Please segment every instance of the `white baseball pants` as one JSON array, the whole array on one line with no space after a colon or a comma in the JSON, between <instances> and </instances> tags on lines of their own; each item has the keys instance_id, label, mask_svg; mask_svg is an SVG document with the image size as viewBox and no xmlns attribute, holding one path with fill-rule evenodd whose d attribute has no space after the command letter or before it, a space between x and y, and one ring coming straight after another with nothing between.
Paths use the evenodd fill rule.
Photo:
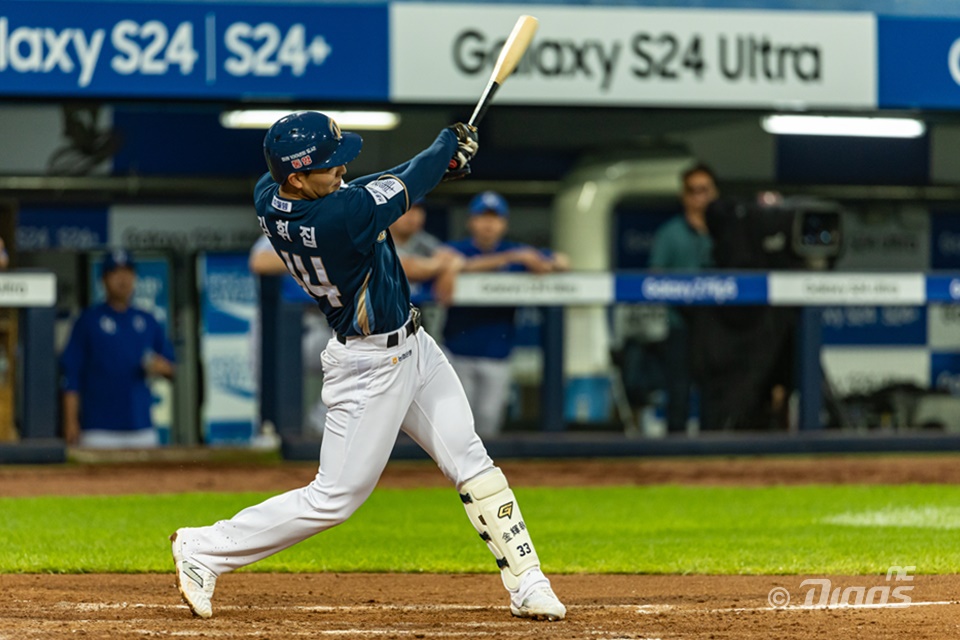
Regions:
<instances>
[{"instance_id":1,"label":"white baseball pants","mask_svg":"<svg viewBox=\"0 0 960 640\"><path fill-rule=\"evenodd\" d=\"M329 408L321 449L319 472L308 486L278 495L213 525L184 531L184 553L217 575L257 561L347 520L372 492L387 463L401 428L435 460L444 474L458 487L468 480L492 468L493 464L475 430L466 395L450 364L432 337L422 330L387 348L387 335L348 339L346 346L332 338L322 356L324 372L323 400Z\"/></svg>"},{"instance_id":2,"label":"white baseball pants","mask_svg":"<svg viewBox=\"0 0 960 640\"><path fill-rule=\"evenodd\" d=\"M477 434L483 438L498 436L502 430L506 408L508 404L512 377L509 359L498 359L452 355L450 360L462 384L473 413Z\"/></svg>"}]
</instances>

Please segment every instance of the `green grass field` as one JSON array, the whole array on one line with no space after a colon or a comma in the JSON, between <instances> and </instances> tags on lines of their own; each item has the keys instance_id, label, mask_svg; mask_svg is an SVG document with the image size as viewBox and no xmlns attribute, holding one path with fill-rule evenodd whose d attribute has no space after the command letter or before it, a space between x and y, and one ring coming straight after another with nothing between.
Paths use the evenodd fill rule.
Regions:
<instances>
[{"instance_id":1,"label":"green grass field","mask_svg":"<svg viewBox=\"0 0 960 640\"><path fill-rule=\"evenodd\" d=\"M751 488L677 487L523 488L515 490L547 573L852 574L881 574L891 565L915 565L919 574L956 573L960 563L960 487L934 485L854 486ZM39 573L168 572L172 567L167 536L178 527L211 524L265 498L268 494L190 494L160 496L0 498L0 520L5 544L0 549L0 573L23 572ZM348 522L248 568L255 571L495 572L488 550L469 526L457 495L449 489L379 489Z\"/></svg>"}]
</instances>

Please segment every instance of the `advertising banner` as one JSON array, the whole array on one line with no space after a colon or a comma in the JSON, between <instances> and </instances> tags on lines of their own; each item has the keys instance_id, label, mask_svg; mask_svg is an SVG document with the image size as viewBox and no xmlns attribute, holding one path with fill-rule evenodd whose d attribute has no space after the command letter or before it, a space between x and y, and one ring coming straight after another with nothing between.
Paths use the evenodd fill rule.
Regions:
<instances>
[{"instance_id":1,"label":"advertising banner","mask_svg":"<svg viewBox=\"0 0 960 640\"><path fill-rule=\"evenodd\" d=\"M12 0L0 5L0 95L29 96L209 98L300 98L385 100L387 96L387 11L384 5L298 4L281 8L272 3L193 3L33 1Z\"/></svg>"},{"instance_id":2,"label":"advertising banner","mask_svg":"<svg viewBox=\"0 0 960 640\"><path fill-rule=\"evenodd\" d=\"M202 419L205 441L209 444L248 444L253 436L256 413L256 385L251 364L250 324L257 312L257 290L255 280L247 267L247 253L204 254L199 259L200 288L202 293L201 308L201 355L205 386Z\"/></svg>"},{"instance_id":3,"label":"advertising banner","mask_svg":"<svg viewBox=\"0 0 960 640\"><path fill-rule=\"evenodd\" d=\"M575 105L635 105L731 107L845 107L868 108L876 106L876 17L868 13L661 9L656 7L542 6L535 8L541 26L513 76L498 93L497 101L514 104ZM529 12L529 5L486 5L480 12L475 5L398 3L390 6L390 96L395 102L475 102L484 87L501 48L518 15Z\"/></svg>"},{"instance_id":4,"label":"advertising banner","mask_svg":"<svg viewBox=\"0 0 960 640\"><path fill-rule=\"evenodd\" d=\"M775 305L825 305L846 304L869 305L922 305L926 299L926 282L923 274L818 273L814 272L772 272L769 277L769 303Z\"/></svg>"},{"instance_id":5,"label":"advertising banner","mask_svg":"<svg viewBox=\"0 0 960 640\"><path fill-rule=\"evenodd\" d=\"M175 251L206 250L226 251L239 250L247 251L262 234L250 206L209 206L188 204L190 205L116 205L111 207L108 222L108 235L110 243L125 247L130 250L171 250Z\"/></svg>"},{"instance_id":6,"label":"advertising banner","mask_svg":"<svg viewBox=\"0 0 960 640\"><path fill-rule=\"evenodd\" d=\"M714 305L733 304L765 304L768 299L768 278L764 275L748 275L742 274L730 275L719 273L681 274L677 273L657 275L617 275L616 280L616 300L622 302L652 302L657 303Z\"/></svg>"},{"instance_id":7,"label":"advertising banner","mask_svg":"<svg viewBox=\"0 0 960 640\"><path fill-rule=\"evenodd\" d=\"M51 273L32 273L0 272L0 307L50 307L55 305L57 295L56 276Z\"/></svg>"},{"instance_id":8,"label":"advertising banner","mask_svg":"<svg viewBox=\"0 0 960 640\"><path fill-rule=\"evenodd\" d=\"M39 208L25 207L18 212L16 232L16 246L18 251L40 251L54 249L87 250L101 248L108 244L107 232L108 214L106 207L93 207L87 208L71 206L61 208L43 207Z\"/></svg>"},{"instance_id":9,"label":"advertising banner","mask_svg":"<svg viewBox=\"0 0 960 640\"><path fill-rule=\"evenodd\" d=\"M822 340L825 345L915 345L922 346L927 344L928 327L927 308L922 306L833 306L822 309Z\"/></svg>"},{"instance_id":10,"label":"advertising banner","mask_svg":"<svg viewBox=\"0 0 960 640\"><path fill-rule=\"evenodd\" d=\"M882 108L914 108L955 109L960 107L960 19L939 17L934 18L878 17L878 102Z\"/></svg>"},{"instance_id":11,"label":"advertising banner","mask_svg":"<svg viewBox=\"0 0 960 640\"><path fill-rule=\"evenodd\" d=\"M509 305L553 305L608 304L613 300L613 278L611 274L571 273L554 274L547 278L536 274L520 273L466 273L458 276L454 297L454 304L466 306Z\"/></svg>"}]
</instances>

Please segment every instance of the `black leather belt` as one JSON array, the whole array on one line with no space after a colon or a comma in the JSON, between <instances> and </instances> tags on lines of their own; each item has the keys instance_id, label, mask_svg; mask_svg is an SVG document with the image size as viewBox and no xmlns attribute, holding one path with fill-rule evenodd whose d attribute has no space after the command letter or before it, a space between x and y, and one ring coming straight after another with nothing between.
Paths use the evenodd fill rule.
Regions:
<instances>
[{"instance_id":1,"label":"black leather belt","mask_svg":"<svg viewBox=\"0 0 960 640\"><path fill-rule=\"evenodd\" d=\"M411 307L411 316L407 323L400 329L388 335L386 345L387 349L397 346L401 340L417 333L421 326L420 310L415 307ZM335 338L342 344L346 346L348 338L338 333Z\"/></svg>"}]
</instances>

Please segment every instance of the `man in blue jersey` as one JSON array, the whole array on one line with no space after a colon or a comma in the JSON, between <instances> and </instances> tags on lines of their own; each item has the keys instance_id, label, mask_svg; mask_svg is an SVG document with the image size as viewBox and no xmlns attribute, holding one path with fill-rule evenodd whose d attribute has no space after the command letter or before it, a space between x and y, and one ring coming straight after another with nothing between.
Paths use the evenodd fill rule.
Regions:
<instances>
[{"instance_id":1,"label":"man in blue jersey","mask_svg":"<svg viewBox=\"0 0 960 640\"><path fill-rule=\"evenodd\" d=\"M461 381L473 411L477 433L483 437L497 436L501 431L506 407L508 402L511 373L508 358L513 348L515 307L453 307L448 311L444 332L444 343L451 355L451 361ZM507 202L498 192L486 191L475 196L468 205L468 229L470 237L451 243L449 247L466 257L462 272L488 272L523 271L542 273L566 270L570 263L564 254L544 252L527 245L505 239L508 228L509 207Z\"/></svg>"},{"instance_id":2,"label":"man in blue jersey","mask_svg":"<svg viewBox=\"0 0 960 640\"><path fill-rule=\"evenodd\" d=\"M539 619L560 620L566 613L542 571L526 525L504 474L494 465L473 428L469 405L454 371L433 339L419 328L419 313L409 305L409 287L387 227L443 180L466 176L478 146L476 130L459 123L442 130L432 145L412 159L388 171L345 182L346 165L359 154L362 142L356 134L342 133L335 121L318 112L301 112L281 118L266 132L264 150L269 172L256 184L254 198L260 225L289 270L325 314L334 334L322 355L324 378L322 397L328 408L318 474L308 486L274 497L208 527L178 529L171 537L178 589L194 615L210 618L217 576L267 557L346 520L371 494L386 464L401 428L430 454L457 489L472 524L493 553L509 596L512 615Z\"/></svg>"},{"instance_id":3,"label":"man in blue jersey","mask_svg":"<svg viewBox=\"0 0 960 640\"><path fill-rule=\"evenodd\" d=\"M146 382L150 376L173 377L173 348L156 319L149 313L130 306L135 284L135 265L130 254L121 249L108 253L102 264L102 277L107 300L85 310L74 325L70 339L61 357L63 375L63 414L64 436L68 443L97 448L141 448L158 446L157 436L149 416L153 398Z\"/></svg>"}]
</instances>

